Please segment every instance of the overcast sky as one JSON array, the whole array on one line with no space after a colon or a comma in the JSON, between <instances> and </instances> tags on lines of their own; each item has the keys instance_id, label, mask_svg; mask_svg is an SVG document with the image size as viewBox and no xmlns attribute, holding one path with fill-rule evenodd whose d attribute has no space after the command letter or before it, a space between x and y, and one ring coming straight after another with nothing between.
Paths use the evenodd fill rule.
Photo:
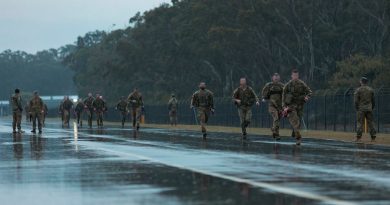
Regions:
<instances>
[{"instance_id":1,"label":"overcast sky","mask_svg":"<svg viewBox=\"0 0 390 205\"><path fill-rule=\"evenodd\" d=\"M136 12L149 10L156 7L165 2L169 4L170 0L0 0L0 52L7 49L16 50L22 50L31 53L41 50L52 48L57 48L63 45L75 42L77 37L90 31L99 30L109 30L123 28L128 25L128 21ZM116 23L115 27L111 26Z\"/></svg>"}]
</instances>

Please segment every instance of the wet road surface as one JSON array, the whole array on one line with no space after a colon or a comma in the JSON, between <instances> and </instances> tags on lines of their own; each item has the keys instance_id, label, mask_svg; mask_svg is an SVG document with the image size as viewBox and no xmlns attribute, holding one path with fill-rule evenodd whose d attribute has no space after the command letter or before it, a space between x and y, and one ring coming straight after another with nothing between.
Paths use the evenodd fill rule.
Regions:
<instances>
[{"instance_id":1,"label":"wet road surface","mask_svg":"<svg viewBox=\"0 0 390 205\"><path fill-rule=\"evenodd\" d=\"M129 129L121 129L117 127L109 127L102 129L80 129L76 133L73 128L63 130L58 122L49 122L42 135L33 135L27 132L22 134L10 134L11 126L10 121L2 119L0 123L0 194L1 204L127 204L281 204L390 204L390 147L358 144L326 140L305 139L302 146L297 147L292 139L285 138L280 142L276 142L267 136L250 136L250 140L242 142L237 134L210 133L207 141L202 141L198 132L157 129L142 129L138 134ZM29 127L25 124L23 128L27 131Z\"/></svg>"}]
</instances>

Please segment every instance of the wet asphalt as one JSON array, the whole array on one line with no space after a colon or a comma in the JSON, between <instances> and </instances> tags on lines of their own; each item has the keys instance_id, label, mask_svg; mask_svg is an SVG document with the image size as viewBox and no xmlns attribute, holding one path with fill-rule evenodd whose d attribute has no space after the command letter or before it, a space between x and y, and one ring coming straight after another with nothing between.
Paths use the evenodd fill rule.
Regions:
<instances>
[{"instance_id":1,"label":"wet asphalt","mask_svg":"<svg viewBox=\"0 0 390 205\"><path fill-rule=\"evenodd\" d=\"M89 129L81 128L75 131L73 127L63 129L58 121L48 122L41 135L33 135L28 132L30 127L27 123L22 124L26 134L12 134L11 121L2 118L0 125L0 204L27 204L31 205L60 204L105 204L264 204L268 205L299 204L390 204L390 147L375 145L357 144L330 140L304 139L302 146L296 146L292 138L284 138L277 143L270 136L249 136L249 140L241 141L238 134L210 133L207 140L203 141L198 132L148 128L142 129L138 133L129 128L110 127Z\"/></svg>"}]
</instances>

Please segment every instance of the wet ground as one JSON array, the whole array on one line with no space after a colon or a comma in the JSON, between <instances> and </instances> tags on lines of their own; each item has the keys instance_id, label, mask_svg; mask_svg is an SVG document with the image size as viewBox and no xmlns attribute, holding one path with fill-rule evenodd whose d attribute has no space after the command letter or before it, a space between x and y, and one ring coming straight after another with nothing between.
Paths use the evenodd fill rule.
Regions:
<instances>
[{"instance_id":1,"label":"wet ground","mask_svg":"<svg viewBox=\"0 0 390 205\"><path fill-rule=\"evenodd\" d=\"M0 204L27 204L31 205L58 204L105 204L257 204L275 205L290 204L390 204L390 147L356 144L325 140L305 139L302 146L297 147L292 139L284 139L280 142L275 142L267 136L250 136L250 140L243 142L234 134L210 133L207 141L203 141L197 132L187 131L174 131L159 129L142 129L138 134L129 129L121 129L117 127L110 127L102 129L80 129L75 133L73 128L63 130L58 122L49 122L41 135L32 135L27 133L12 135L10 121L2 119L0 123ZM24 130L29 131L28 127L25 123Z\"/></svg>"}]
</instances>

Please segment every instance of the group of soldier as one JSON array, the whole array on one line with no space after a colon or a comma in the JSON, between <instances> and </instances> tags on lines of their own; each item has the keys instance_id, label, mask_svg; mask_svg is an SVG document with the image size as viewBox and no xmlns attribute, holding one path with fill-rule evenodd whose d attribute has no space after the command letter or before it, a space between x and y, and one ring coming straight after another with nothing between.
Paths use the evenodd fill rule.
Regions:
<instances>
[{"instance_id":1,"label":"group of soldier","mask_svg":"<svg viewBox=\"0 0 390 205\"><path fill-rule=\"evenodd\" d=\"M299 79L299 72L295 68L291 73L291 80L284 85L281 81L281 76L277 73L273 74L272 81L266 84L262 90L260 100L253 88L247 85L247 78L241 78L239 87L234 90L232 98L234 104L237 106L243 140L247 140L247 129L251 122L252 114L252 107L255 105L260 106L260 102L268 102L268 110L273 120L271 129L274 140L281 140L279 132L280 121L283 117L287 118L291 125L292 129L292 135L296 140L296 144L300 146L302 137L301 132L301 123L305 103L308 102L312 94L312 90L307 86L305 82ZM107 109L106 103L102 96L97 93L95 98L90 92L85 100L79 99L75 106L68 96L60 104L59 109L64 127L69 127L70 116L74 107L74 113L76 117L78 126L82 128L82 119L83 113L87 113L88 125L91 129L93 116L96 113L97 127L103 127L103 117ZM360 87L355 90L354 97L355 106L357 113L357 130L356 141L360 141L362 137L364 123L366 119L370 132L372 141L375 141L376 136L376 132L373 120L373 110L375 106L374 90L368 86L368 78L362 77L360 81ZM203 139L207 139L207 133L206 126L210 115L215 112L214 103L214 96L212 92L206 88L206 83L201 82L197 91L192 96L190 107L197 114L197 118L200 123ZM126 99L123 95L115 108L120 112L122 128L124 127L128 113L131 113L133 129L138 131L140 127L140 121L144 106L143 98L138 89L135 89ZM47 107L39 96L36 90L28 104L26 111L32 122L33 128L31 132L36 133L37 123L39 133L42 133L42 127L47 110ZM13 114L13 132L23 132L21 129L21 118L23 110L20 90L16 89L14 94L11 99ZM172 126L177 126L177 121L178 101L173 93L168 103L170 122Z\"/></svg>"},{"instance_id":2,"label":"group of soldier","mask_svg":"<svg viewBox=\"0 0 390 205\"><path fill-rule=\"evenodd\" d=\"M273 74L272 81L266 84L262 90L261 95L262 97L261 102L268 102L268 109L269 113L272 117L273 121L271 129L272 133L272 137L276 140L280 140L279 127L280 129L280 121L283 117L287 118L292 128L292 135L296 140L296 144L300 146L302 137L301 132L301 128L304 106L309 100L312 95L312 91L306 83L300 79L298 70L293 69L291 73L291 80L284 85L281 81L281 76L277 73ZM373 111L375 104L374 92L372 88L368 86L368 78L362 77L360 81L360 87L355 90L354 97L355 108L357 112L357 130L356 141L360 142L362 137L364 122L366 119L370 132L372 141L376 140L376 133L373 121ZM233 103L237 106L243 140L247 139L247 128L251 122L252 114L252 107L255 105L260 106L260 100L253 89L247 85L247 78L241 78L239 87L233 93ZM206 89L206 84L202 81L199 86L200 89L193 94L191 102L191 109L196 109L204 139L206 139L207 133L206 127L210 114L215 112L213 96L212 92Z\"/></svg>"}]
</instances>

